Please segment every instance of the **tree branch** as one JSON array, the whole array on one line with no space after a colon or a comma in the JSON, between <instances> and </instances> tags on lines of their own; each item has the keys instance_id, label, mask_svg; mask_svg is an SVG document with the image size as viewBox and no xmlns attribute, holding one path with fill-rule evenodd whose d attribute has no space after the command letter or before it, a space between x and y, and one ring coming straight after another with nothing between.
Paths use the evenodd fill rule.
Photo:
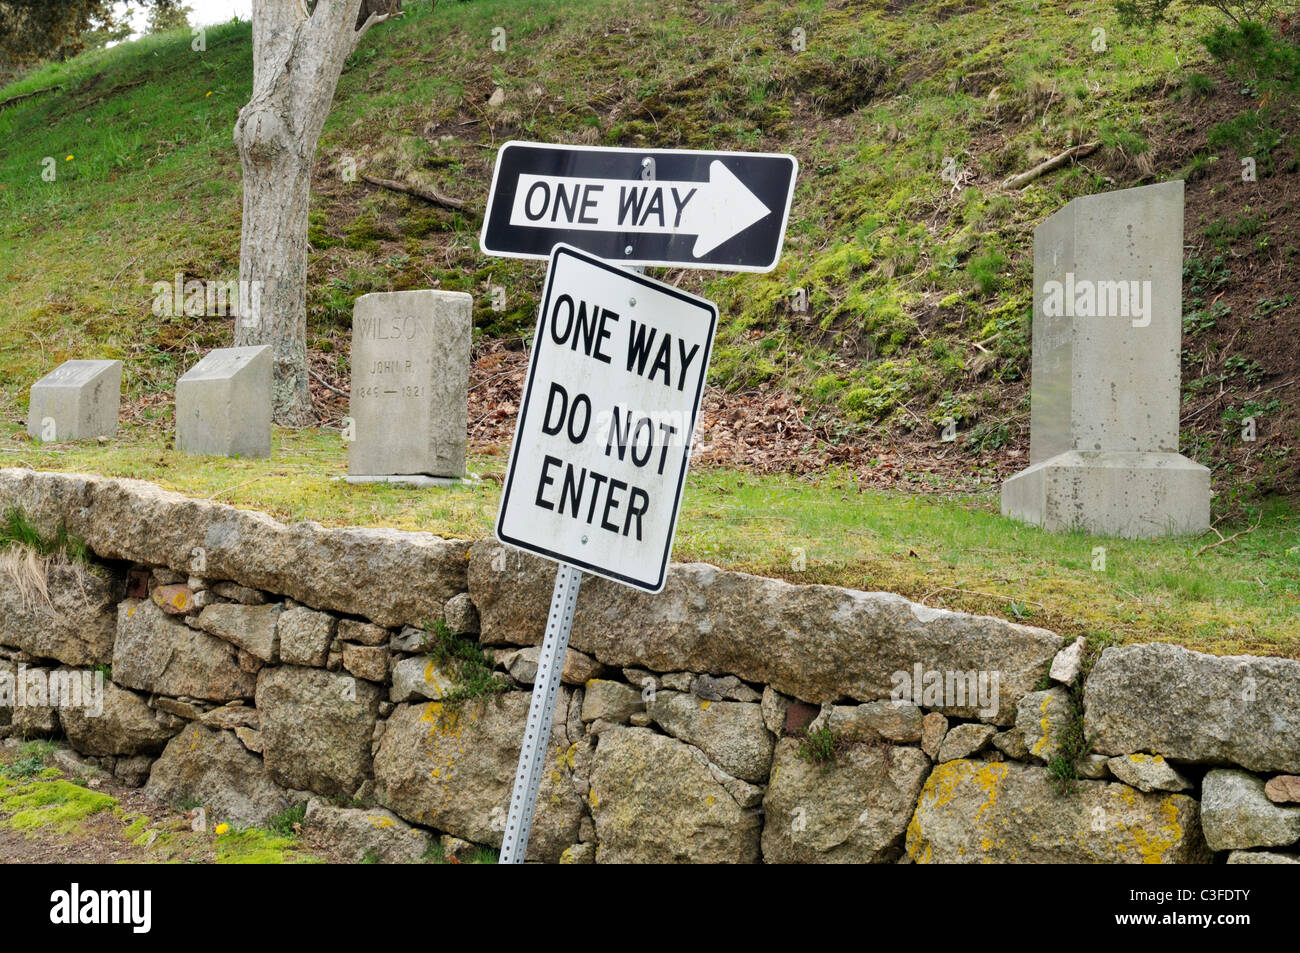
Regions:
<instances>
[{"instance_id":1,"label":"tree branch","mask_svg":"<svg viewBox=\"0 0 1300 953\"><path fill-rule=\"evenodd\" d=\"M1072 159L1085 157L1095 151L1101 144L1098 140L1072 147L1026 171L1008 178L1002 182L1001 189L1018 189L1047 173L1063 165Z\"/></svg>"},{"instance_id":2,"label":"tree branch","mask_svg":"<svg viewBox=\"0 0 1300 953\"><path fill-rule=\"evenodd\" d=\"M352 37L351 52L355 52L363 38L373 26L402 15L403 11L399 0L395 4L392 0L388 0L388 12L380 13L370 13L362 23L359 18L366 13L370 0L363 0L362 7L358 14L358 22Z\"/></svg>"},{"instance_id":3,"label":"tree branch","mask_svg":"<svg viewBox=\"0 0 1300 953\"><path fill-rule=\"evenodd\" d=\"M65 88L61 85L40 88L39 89L11 97L0 102L0 110L16 103L41 94Z\"/></svg>"},{"instance_id":4,"label":"tree branch","mask_svg":"<svg viewBox=\"0 0 1300 953\"><path fill-rule=\"evenodd\" d=\"M359 44L361 39L373 26L386 21L392 18L393 14L372 14L355 32L355 43Z\"/></svg>"},{"instance_id":5,"label":"tree branch","mask_svg":"<svg viewBox=\"0 0 1300 953\"><path fill-rule=\"evenodd\" d=\"M308 371L309 375L328 390L345 397L350 397L350 393L335 386L330 383L309 366Z\"/></svg>"},{"instance_id":6,"label":"tree branch","mask_svg":"<svg viewBox=\"0 0 1300 953\"><path fill-rule=\"evenodd\" d=\"M1221 537L1218 541L1202 547L1196 551L1193 558L1197 557L1210 550L1234 540L1242 536L1250 533L1258 529L1262 518L1262 509L1255 524L1247 529L1238 532L1226 538L1216 532Z\"/></svg>"},{"instance_id":7,"label":"tree branch","mask_svg":"<svg viewBox=\"0 0 1300 953\"><path fill-rule=\"evenodd\" d=\"M362 174L363 180L371 184L417 197L429 202L460 211L466 207L466 201L444 195L431 188L409 185L395 180L380 178L366 174Z\"/></svg>"}]
</instances>

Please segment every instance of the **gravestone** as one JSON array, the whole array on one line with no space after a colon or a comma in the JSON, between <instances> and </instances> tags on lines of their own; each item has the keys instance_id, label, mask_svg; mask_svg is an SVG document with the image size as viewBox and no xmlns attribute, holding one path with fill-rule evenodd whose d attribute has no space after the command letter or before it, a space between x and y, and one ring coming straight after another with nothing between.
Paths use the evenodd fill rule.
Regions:
<instances>
[{"instance_id":1,"label":"gravestone","mask_svg":"<svg viewBox=\"0 0 1300 953\"><path fill-rule=\"evenodd\" d=\"M1003 483L1002 514L1053 530L1083 529L1092 533L1132 538L1201 532L1209 526L1209 470L1178 453L1180 397L1182 310L1183 184L1182 180L1074 199L1035 229L1030 466Z\"/></svg>"},{"instance_id":2,"label":"gravestone","mask_svg":"<svg viewBox=\"0 0 1300 953\"><path fill-rule=\"evenodd\" d=\"M426 290L366 294L355 301L351 353L352 368L350 410L354 428L349 450L349 483L392 482L421 486L445 485L465 477L468 385L472 320L472 297L466 293Z\"/></svg>"},{"instance_id":3,"label":"gravestone","mask_svg":"<svg viewBox=\"0 0 1300 953\"><path fill-rule=\"evenodd\" d=\"M120 403L120 390L123 364L117 360L68 360L33 384L30 390L27 432L35 438L50 441L76 440L114 434L117 428Z\"/></svg>"},{"instance_id":4,"label":"gravestone","mask_svg":"<svg viewBox=\"0 0 1300 953\"><path fill-rule=\"evenodd\" d=\"M272 347L262 346L213 349L179 379L176 386L176 449L185 453L262 458L270 456L272 403Z\"/></svg>"}]
</instances>

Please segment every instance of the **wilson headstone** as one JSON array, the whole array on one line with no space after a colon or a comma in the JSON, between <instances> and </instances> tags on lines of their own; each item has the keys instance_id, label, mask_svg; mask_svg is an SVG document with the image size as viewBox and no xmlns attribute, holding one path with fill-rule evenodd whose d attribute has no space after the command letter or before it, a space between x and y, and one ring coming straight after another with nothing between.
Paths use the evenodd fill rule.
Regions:
<instances>
[{"instance_id":1,"label":"wilson headstone","mask_svg":"<svg viewBox=\"0 0 1300 953\"><path fill-rule=\"evenodd\" d=\"M115 434L118 423L123 362L116 360L68 360L33 384L30 391L27 431L35 438L48 441L68 441Z\"/></svg>"},{"instance_id":2,"label":"wilson headstone","mask_svg":"<svg viewBox=\"0 0 1300 953\"><path fill-rule=\"evenodd\" d=\"M1030 466L1002 484L1002 514L1052 530L1082 529L1097 534L1134 538L1201 532L1209 526L1209 470L1178 453L1180 396L1182 309L1183 182L1176 181L1074 199L1035 229Z\"/></svg>"},{"instance_id":3,"label":"wilson headstone","mask_svg":"<svg viewBox=\"0 0 1300 953\"><path fill-rule=\"evenodd\" d=\"M349 453L349 483L392 482L421 486L442 485L465 478L468 417L468 383L472 322L472 297L465 293L427 290L366 294L355 301L351 353L352 369L350 408L353 430Z\"/></svg>"},{"instance_id":4,"label":"wilson headstone","mask_svg":"<svg viewBox=\"0 0 1300 953\"><path fill-rule=\"evenodd\" d=\"M220 348L212 350L178 380L176 387L176 449L186 453L261 458L270 456L272 407L272 348L266 345L247 347Z\"/></svg>"}]
</instances>

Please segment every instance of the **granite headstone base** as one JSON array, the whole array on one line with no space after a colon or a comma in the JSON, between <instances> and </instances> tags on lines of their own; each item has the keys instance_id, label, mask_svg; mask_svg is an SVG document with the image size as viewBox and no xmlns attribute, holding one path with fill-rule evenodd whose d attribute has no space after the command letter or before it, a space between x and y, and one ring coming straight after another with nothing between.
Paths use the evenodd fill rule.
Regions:
<instances>
[{"instance_id":1,"label":"granite headstone base","mask_svg":"<svg viewBox=\"0 0 1300 953\"><path fill-rule=\"evenodd\" d=\"M1201 533L1210 525L1210 470L1180 454L1163 452L1067 451L1022 470L1002 484L1001 514L1054 531L1082 530L1095 535L1141 538Z\"/></svg>"},{"instance_id":2,"label":"granite headstone base","mask_svg":"<svg viewBox=\"0 0 1300 953\"><path fill-rule=\"evenodd\" d=\"M409 475L348 475L345 479L348 484L384 483L419 488L451 487L466 485L479 485L482 481L471 474L461 477L442 477L414 474Z\"/></svg>"},{"instance_id":3,"label":"granite headstone base","mask_svg":"<svg viewBox=\"0 0 1300 953\"><path fill-rule=\"evenodd\" d=\"M356 432L349 448L348 482L398 482L418 486L449 485L438 481L464 480L468 423L468 384L472 329L472 298L469 294L429 289L366 294L355 301L351 351L352 365L350 412Z\"/></svg>"}]
</instances>

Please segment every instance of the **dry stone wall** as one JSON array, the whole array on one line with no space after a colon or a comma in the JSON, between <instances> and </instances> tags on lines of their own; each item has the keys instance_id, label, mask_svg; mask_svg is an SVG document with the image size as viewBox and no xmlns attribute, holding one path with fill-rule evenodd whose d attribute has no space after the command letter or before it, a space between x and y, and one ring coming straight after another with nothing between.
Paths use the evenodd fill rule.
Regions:
<instances>
[{"instance_id":1,"label":"dry stone wall","mask_svg":"<svg viewBox=\"0 0 1300 953\"><path fill-rule=\"evenodd\" d=\"M1228 862L1297 863L1300 855L1300 662L1278 658L1212 657L1167 644L1108 647L1094 660L1080 646L1044 629L919 606L895 595L787 583L692 563L672 566L664 593L652 597L591 577L583 582L529 849L529 859L548 862ZM309 804L304 824L356 860L419 861L440 836L447 850L500 843L554 572L553 565L488 542L447 541L429 534L282 524L264 515L182 497L136 481L0 469L0 509L19 508L46 535L63 528L87 544L90 560L45 566L40 586L11 565L0 576L0 735L61 737L96 765L172 804L202 805L213 820L262 826L295 805ZM488 663L474 675L431 646L452 637L482 650Z\"/></svg>"}]
</instances>

